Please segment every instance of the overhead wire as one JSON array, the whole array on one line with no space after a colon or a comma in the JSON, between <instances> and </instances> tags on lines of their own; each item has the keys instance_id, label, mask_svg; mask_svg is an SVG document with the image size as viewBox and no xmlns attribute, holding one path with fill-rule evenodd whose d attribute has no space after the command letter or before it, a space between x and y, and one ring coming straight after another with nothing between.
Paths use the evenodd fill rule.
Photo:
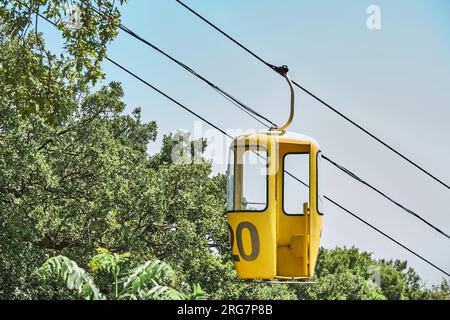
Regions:
<instances>
[{"instance_id":1,"label":"overhead wire","mask_svg":"<svg viewBox=\"0 0 450 320\"><path fill-rule=\"evenodd\" d=\"M371 189L389 201L405 211L416 218L420 220L439 233L449 239L450 239L450 236L439 228L432 224L428 221L415 212L396 201L389 196L355 174L348 169L337 163L329 158L325 154L321 157L354 179L358 181Z\"/></svg>"},{"instance_id":2,"label":"overhead wire","mask_svg":"<svg viewBox=\"0 0 450 320\"><path fill-rule=\"evenodd\" d=\"M157 46L124 25L120 24L119 28L131 36L153 49L206 83L230 102L256 120L261 124L267 128L271 127L257 118L261 118L276 127L276 124L269 118L258 113L255 109L250 107L206 78L201 75L192 68L161 49ZM397 202L387 195L360 178L347 169L333 161L328 157L324 156L326 160L356 180L366 185L402 209L420 220L450 240L450 236L418 214L409 209ZM91 7L97 14L107 18L111 18L111 15L102 11L84 0L82 2ZM275 70L279 70L278 67L271 65Z\"/></svg>"},{"instance_id":3,"label":"overhead wire","mask_svg":"<svg viewBox=\"0 0 450 320\"><path fill-rule=\"evenodd\" d=\"M444 270L428 260L421 255L410 249L395 239L371 224L347 209L329 197L324 195L324 198L331 202L333 204L371 228L395 243L414 255L431 266L443 273L447 276L450 276L450 274ZM154 90L176 104L202 120L205 121L203 117L201 117L184 105L147 82L137 75L113 60L109 58L106 59L111 62L130 75L140 81ZM230 138L233 138L222 129L208 121L206 122L220 132ZM296 177L292 173L287 173L293 178L309 188L308 184Z\"/></svg>"},{"instance_id":4,"label":"overhead wire","mask_svg":"<svg viewBox=\"0 0 450 320\"><path fill-rule=\"evenodd\" d=\"M178 101L143 79L143 78L139 76L114 60L108 57L106 57L107 60L117 67L155 91L164 97L185 110L199 119L205 122L212 127L229 138L233 139L233 137L227 133L227 132L192 110L188 107ZM371 228L403 248L445 275L450 277L450 274L416 252L410 249L376 227L366 221L362 218L353 213L329 197L325 196L323 197L333 204ZM56 27L56 24L38 12L35 13L46 21ZM300 179L289 173L289 175L304 185L310 187Z\"/></svg>"},{"instance_id":5,"label":"overhead wire","mask_svg":"<svg viewBox=\"0 0 450 320\"><path fill-rule=\"evenodd\" d=\"M401 158L406 161L425 174L449 190L450 190L450 185L431 173L427 170L380 138L356 122L328 103L294 80L292 80L293 84L307 94L335 113L382 145ZM180 0L174 0L184 8L196 16L218 32L248 53L253 57L274 71L279 74L274 65L268 62L237 40L221 29Z\"/></svg>"},{"instance_id":6,"label":"overhead wire","mask_svg":"<svg viewBox=\"0 0 450 320\"><path fill-rule=\"evenodd\" d=\"M139 35L135 32L124 25L120 23L119 29L123 31L146 45L150 47L162 55L178 65L205 83L219 93L225 98L239 108L244 111L261 124L266 127L271 127L261 120L267 121L272 127L277 125L263 115L259 113L255 110L236 98L226 91L218 86L214 83L207 79L196 71L157 46L147 40ZM91 4L84 0L80 0L85 4L91 7L95 12L103 17L111 18L111 15L95 7Z\"/></svg>"}]
</instances>

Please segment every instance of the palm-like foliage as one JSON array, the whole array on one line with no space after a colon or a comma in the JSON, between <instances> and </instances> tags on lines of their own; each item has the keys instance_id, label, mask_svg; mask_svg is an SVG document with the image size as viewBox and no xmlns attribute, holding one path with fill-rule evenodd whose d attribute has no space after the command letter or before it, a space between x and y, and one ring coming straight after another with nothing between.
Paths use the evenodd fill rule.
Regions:
<instances>
[{"instance_id":1,"label":"palm-like foliage","mask_svg":"<svg viewBox=\"0 0 450 320\"><path fill-rule=\"evenodd\" d=\"M207 295L198 284L193 285L193 289L191 293L186 294L179 291L174 288L176 284L176 275L172 268L167 264L159 260L148 261L143 264L129 270L126 269L122 270L123 265L128 261L129 254L121 254L111 253L105 249L98 249L98 254L93 257L89 263L90 270L95 273L99 271L104 271L111 274L113 279L113 292L110 298L115 299L150 300L175 300L198 299L206 299ZM49 258L37 272L42 278L46 278L50 276L56 276L64 282L69 290L75 290L86 299L108 299L106 295L102 294L92 279L85 270L79 267L75 262L64 256L59 256Z\"/></svg>"},{"instance_id":2,"label":"palm-like foliage","mask_svg":"<svg viewBox=\"0 0 450 320\"><path fill-rule=\"evenodd\" d=\"M147 299L159 299L163 298L176 299L183 299L182 294L168 286L169 285L173 286L175 283L176 277L172 268L163 262L158 260L149 261L131 270L128 275L122 279L123 283L123 294L127 297L134 299L141 297L145 297Z\"/></svg>"},{"instance_id":3,"label":"palm-like foliage","mask_svg":"<svg viewBox=\"0 0 450 320\"><path fill-rule=\"evenodd\" d=\"M105 299L105 297L99 290L85 270L79 267L77 263L64 256L60 255L49 259L38 269L38 273L43 279L55 275L65 282L68 289L77 291L80 294L86 299L99 300Z\"/></svg>"}]
</instances>

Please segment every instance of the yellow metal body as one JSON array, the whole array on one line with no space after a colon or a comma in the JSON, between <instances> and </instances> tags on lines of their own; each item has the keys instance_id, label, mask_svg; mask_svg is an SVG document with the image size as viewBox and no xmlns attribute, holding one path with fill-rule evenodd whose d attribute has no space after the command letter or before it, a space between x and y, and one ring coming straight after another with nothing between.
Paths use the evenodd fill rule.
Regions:
<instances>
[{"instance_id":1,"label":"yellow metal body","mask_svg":"<svg viewBox=\"0 0 450 320\"><path fill-rule=\"evenodd\" d=\"M232 244L232 252L238 277L242 279L308 279L313 276L318 253L322 226L322 215L318 210L318 196L317 166L320 149L318 144L312 139L306 136L280 131L271 131L267 133L252 134L236 137L229 151L233 153L234 163L228 168L235 171L232 176L233 182L233 190L227 190L234 202L233 210L229 210L227 214L229 231ZM287 215L283 210L283 187L284 155L295 153L309 154L309 203L304 203L303 215ZM267 151L267 203L264 210L256 211L247 210L243 207L242 190L244 182L242 172L242 161L243 151L263 150Z\"/></svg>"}]
</instances>

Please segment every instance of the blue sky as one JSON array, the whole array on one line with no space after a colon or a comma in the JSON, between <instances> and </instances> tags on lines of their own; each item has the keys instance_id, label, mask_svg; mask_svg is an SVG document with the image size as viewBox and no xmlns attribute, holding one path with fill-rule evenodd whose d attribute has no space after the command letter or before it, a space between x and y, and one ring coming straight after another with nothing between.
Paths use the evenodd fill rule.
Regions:
<instances>
[{"instance_id":1,"label":"blue sky","mask_svg":"<svg viewBox=\"0 0 450 320\"><path fill-rule=\"evenodd\" d=\"M292 78L450 184L449 158L450 151L450 2L443 0L352 1L236 0L218 1L185 0L186 3L273 64L288 64ZM288 90L284 80L171 0L130 0L122 12L124 24L196 70L279 124L288 116ZM450 233L450 210L448 204L450 192L375 142L302 92L297 92L296 117L290 130L312 136L319 142L325 154L353 171L446 231ZM260 128L257 122L233 107L201 82L154 51L122 33L107 50L111 57L223 128ZM450 248L448 240L325 162L323 168L323 189L326 194L446 270L450 271ZM429 284L440 282L442 274L330 204L326 203L322 246L354 246L373 253L376 258L395 258L407 260ZM144 120L157 120L160 135L157 142L149 145L150 152L157 152L162 135L179 128L193 131L195 118L105 61L106 81L117 80L122 82L129 111L138 106L142 107ZM366 29L367 7L373 4L381 8L382 30L373 31ZM56 46L58 39L47 29L49 43ZM214 172L224 172L224 165L215 165Z\"/></svg>"}]
</instances>

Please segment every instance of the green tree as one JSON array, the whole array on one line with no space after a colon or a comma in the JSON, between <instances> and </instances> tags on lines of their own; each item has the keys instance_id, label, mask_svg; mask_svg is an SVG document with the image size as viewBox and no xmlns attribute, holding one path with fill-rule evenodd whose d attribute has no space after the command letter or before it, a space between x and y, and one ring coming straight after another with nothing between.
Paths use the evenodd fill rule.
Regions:
<instances>
[{"instance_id":1,"label":"green tree","mask_svg":"<svg viewBox=\"0 0 450 320\"><path fill-rule=\"evenodd\" d=\"M313 284L297 288L297 296L302 299L373 299L388 299L392 300L407 299L442 299L449 296L448 283L445 279L441 285L427 289L417 274L412 268L408 268L406 261L394 260L389 261L373 259L370 253L361 251L355 247L349 248L338 248L331 249L320 248L316 273L313 279Z\"/></svg>"},{"instance_id":2,"label":"green tree","mask_svg":"<svg viewBox=\"0 0 450 320\"><path fill-rule=\"evenodd\" d=\"M133 232L126 228L136 225L128 221L135 218L135 210L140 210L140 206L150 192L152 176L147 161L147 143L156 138L156 123L141 123L139 108L131 115L123 115L122 89L116 82L95 93L87 96L61 125L50 125L45 116L40 113L32 117L17 117L17 109L9 103L0 105L0 237L5 240L0 244L1 282L0 295L14 296L20 287L20 297L26 297L34 292L35 285L29 284L30 293L26 288L31 269L56 252L67 252L68 257L86 260L87 255L97 246L102 246L115 236L117 228L122 228L121 237Z\"/></svg>"},{"instance_id":3,"label":"green tree","mask_svg":"<svg viewBox=\"0 0 450 320\"><path fill-rule=\"evenodd\" d=\"M328 274L322 277L318 277L315 283L306 290L308 299L319 300L381 300L386 299L381 290L376 288L372 287L370 282L359 276L348 270L343 270L336 274Z\"/></svg>"},{"instance_id":4,"label":"green tree","mask_svg":"<svg viewBox=\"0 0 450 320\"><path fill-rule=\"evenodd\" d=\"M38 113L45 114L48 121L53 123L62 121L75 107L74 98L86 92L89 84L94 84L104 77L100 64L105 57L107 45L117 36L120 22L120 13L114 1L102 0L32 0L28 1L14 0L0 0L0 79L3 104L8 103L14 105L16 112L23 116L31 116ZM42 36L39 32L40 23L46 23L37 15L38 11L44 17L55 23L56 27L64 42L63 50L57 54L46 50ZM68 22L71 9L79 10L79 25L73 27ZM99 8L104 12L108 14L107 18L97 13L95 8ZM117 4L123 4L125 0L119 0Z\"/></svg>"}]
</instances>

